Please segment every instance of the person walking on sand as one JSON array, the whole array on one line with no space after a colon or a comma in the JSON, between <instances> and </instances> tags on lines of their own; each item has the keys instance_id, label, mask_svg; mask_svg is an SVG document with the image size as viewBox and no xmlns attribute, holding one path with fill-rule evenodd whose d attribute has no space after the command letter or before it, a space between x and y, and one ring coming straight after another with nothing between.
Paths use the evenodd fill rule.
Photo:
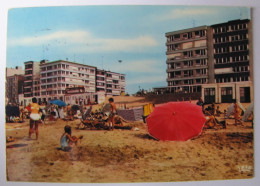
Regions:
<instances>
[{"instance_id":1,"label":"person walking on sand","mask_svg":"<svg viewBox=\"0 0 260 186\"><path fill-rule=\"evenodd\" d=\"M72 149L72 145L75 144L77 147L77 144L78 140L83 138L83 136L75 137L77 136L71 136L71 127L68 125L67 124L64 128L64 132L61 137L60 140L60 145L62 150L65 151L70 151Z\"/></svg>"},{"instance_id":2,"label":"person walking on sand","mask_svg":"<svg viewBox=\"0 0 260 186\"><path fill-rule=\"evenodd\" d=\"M236 101L234 104L234 113L235 125L239 125L237 124L243 125L241 119L240 114L239 107Z\"/></svg>"},{"instance_id":3,"label":"person walking on sand","mask_svg":"<svg viewBox=\"0 0 260 186\"><path fill-rule=\"evenodd\" d=\"M30 110L31 110L30 117L30 122L29 137L31 140L31 136L34 131L35 131L36 135L36 140L38 140L38 133L39 135L38 127L39 121L41 118L40 114L39 113L40 107L37 102L37 100L34 96L34 98L32 98L32 103L29 104Z\"/></svg>"},{"instance_id":4,"label":"person walking on sand","mask_svg":"<svg viewBox=\"0 0 260 186\"><path fill-rule=\"evenodd\" d=\"M116 106L114 102L114 99L113 98L109 98L110 109L109 120L109 130L112 130L110 129L114 130L115 119L116 111ZM111 125L112 123L112 127Z\"/></svg>"}]
</instances>

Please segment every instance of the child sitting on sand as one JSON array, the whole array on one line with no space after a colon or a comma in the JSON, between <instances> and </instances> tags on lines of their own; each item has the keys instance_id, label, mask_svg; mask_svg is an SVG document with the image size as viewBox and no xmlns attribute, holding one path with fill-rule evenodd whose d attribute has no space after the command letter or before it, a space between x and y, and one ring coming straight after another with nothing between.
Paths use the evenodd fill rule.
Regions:
<instances>
[{"instance_id":1,"label":"child sitting on sand","mask_svg":"<svg viewBox=\"0 0 260 186\"><path fill-rule=\"evenodd\" d=\"M83 138L83 136L75 137L77 136L71 136L71 127L68 125L67 124L64 128L64 132L65 131L63 135L61 136L60 141L61 149L65 151L67 151L71 150L73 144L77 145L78 140Z\"/></svg>"}]
</instances>

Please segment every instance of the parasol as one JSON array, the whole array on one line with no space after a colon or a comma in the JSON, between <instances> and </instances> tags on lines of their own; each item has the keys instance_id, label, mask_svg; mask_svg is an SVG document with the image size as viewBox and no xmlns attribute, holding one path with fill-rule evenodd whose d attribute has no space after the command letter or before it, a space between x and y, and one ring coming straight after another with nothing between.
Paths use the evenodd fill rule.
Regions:
<instances>
[{"instance_id":1,"label":"parasol","mask_svg":"<svg viewBox=\"0 0 260 186\"><path fill-rule=\"evenodd\" d=\"M108 116L111 110L111 105L108 103L104 105L102 109L102 112Z\"/></svg>"},{"instance_id":2,"label":"parasol","mask_svg":"<svg viewBox=\"0 0 260 186\"><path fill-rule=\"evenodd\" d=\"M188 140L197 136L201 133L203 127L206 120L204 114L203 114L200 106L187 102L168 102L170 103L163 104L154 108L153 112L148 116L146 120L148 125L148 131L150 135L157 139L165 141L184 141Z\"/></svg>"},{"instance_id":3,"label":"parasol","mask_svg":"<svg viewBox=\"0 0 260 186\"><path fill-rule=\"evenodd\" d=\"M242 118L242 121L246 122L247 120L248 122L248 119L253 112L254 108L254 103L252 102L247 108Z\"/></svg>"},{"instance_id":4,"label":"parasol","mask_svg":"<svg viewBox=\"0 0 260 186\"><path fill-rule=\"evenodd\" d=\"M50 103L54 104L60 107L65 107L66 105L66 103L64 101L60 100L56 99L58 100L51 100Z\"/></svg>"}]
</instances>

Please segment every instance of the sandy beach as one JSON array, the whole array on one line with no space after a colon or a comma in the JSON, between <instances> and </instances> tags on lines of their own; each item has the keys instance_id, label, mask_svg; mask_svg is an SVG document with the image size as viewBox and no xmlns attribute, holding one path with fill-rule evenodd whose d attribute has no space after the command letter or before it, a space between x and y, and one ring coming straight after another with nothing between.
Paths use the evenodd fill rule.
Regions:
<instances>
[{"instance_id":1,"label":"sandy beach","mask_svg":"<svg viewBox=\"0 0 260 186\"><path fill-rule=\"evenodd\" d=\"M6 143L6 154L7 180L12 181L35 182L62 182L85 183L100 183L145 182L164 182L185 181L208 180L237 179L251 179L254 175L254 150L253 131L252 122L243 122L243 126L239 125L237 126L233 125L235 119L227 119L228 125L226 129L204 129L201 135L191 140L183 142L173 141L157 141L149 136L147 130L147 125L141 121L131 122L125 123L126 126L131 126L133 130L119 129L113 131L101 130L80 130L76 128L80 121L79 119L72 121L47 121L39 126L39 140L28 140L29 120L27 120L23 123L6 123L6 136L14 136L15 142ZM72 135L83 135L83 139L79 142L78 146L74 148L69 152L65 152L59 149L59 140L67 123L72 127ZM146 102L141 98L132 99L129 97L126 106L131 107L145 104ZM221 104L221 110L225 108L230 104ZM119 98L114 101L121 104L122 100ZM243 106L247 107L248 103Z\"/></svg>"}]
</instances>

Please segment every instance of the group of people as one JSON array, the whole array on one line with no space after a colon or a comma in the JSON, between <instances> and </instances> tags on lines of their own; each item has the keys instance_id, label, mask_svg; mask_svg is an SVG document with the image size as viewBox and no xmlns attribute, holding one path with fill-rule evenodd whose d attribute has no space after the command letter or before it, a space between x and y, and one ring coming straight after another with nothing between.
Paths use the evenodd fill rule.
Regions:
<instances>
[{"instance_id":1,"label":"group of people","mask_svg":"<svg viewBox=\"0 0 260 186\"><path fill-rule=\"evenodd\" d=\"M222 128L226 128L227 126L226 120L219 121L216 117L218 117L222 114L223 114L225 118L226 116L227 111L226 110L222 111L224 112L220 111L220 107L213 103L206 108L205 109L205 105L201 97L197 102L196 104L202 107L202 110L206 117L206 121L204 127L205 128L217 128L217 126L222 126ZM233 113L235 122L234 125L243 125L242 121L241 120L241 111L236 101L234 101L233 107Z\"/></svg>"},{"instance_id":2,"label":"group of people","mask_svg":"<svg viewBox=\"0 0 260 186\"><path fill-rule=\"evenodd\" d=\"M29 123L29 139L32 139L33 132L36 136L36 140L38 140L39 136L39 131L38 127L42 120L46 116L45 109L47 108L41 108L41 104L40 106L37 102L37 100L34 96L34 98L32 98L32 102L28 105L27 109L28 109L30 114L29 115L30 120ZM77 145L78 140L82 139L83 137L84 136L75 137L77 136L72 136L71 131L71 127L67 124L64 128L64 132L61 137L60 140L61 149L65 151L70 150L73 144ZM109 130L113 130L115 122L116 106L113 98L110 98L109 101L110 106L109 121ZM54 117L58 115L60 117L62 117L60 110L59 110L58 111L56 106L51 104L50 108L49 109L50 113L50 117ZM70 105L68 105L66 109L68 114L72 114L71 112Z\"/></svg>"}]
</instances>

